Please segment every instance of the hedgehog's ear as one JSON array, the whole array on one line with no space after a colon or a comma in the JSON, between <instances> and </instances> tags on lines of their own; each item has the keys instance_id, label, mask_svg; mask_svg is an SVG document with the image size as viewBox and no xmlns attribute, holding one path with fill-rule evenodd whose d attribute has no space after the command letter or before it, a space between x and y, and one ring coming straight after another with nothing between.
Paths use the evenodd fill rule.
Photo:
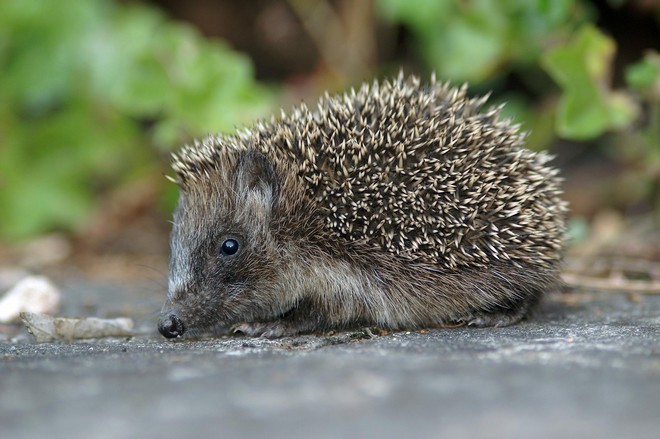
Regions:
<instances>
[{"instance_id":1,"label":"hedgehog's ear","mask_svg":"<svg viewBox=\"0 0 660 439\"><path fill-rule=\"evenodd\" d=\"M236 177L239 193L248 195L257 195L265 204L272 205L276 197L278 187L277 182L277 177L272 163L270 159L260 152L252 150L250 151L241 152L238 161Z\"/></svg>"}]
</instances>

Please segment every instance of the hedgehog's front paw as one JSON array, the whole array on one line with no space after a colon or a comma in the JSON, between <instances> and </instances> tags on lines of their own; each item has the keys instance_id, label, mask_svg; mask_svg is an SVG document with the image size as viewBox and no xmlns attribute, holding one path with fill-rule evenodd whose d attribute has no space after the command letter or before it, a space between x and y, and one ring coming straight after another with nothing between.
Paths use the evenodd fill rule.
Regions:
<instances>
[{"instance_id":1,"label":"hedgehog's front paw","mask_svg":"<svg viewBox=\"0 0 660 439\"><path fill-rule=\"evenodd\" d=\"M284 322L280 321L276 321L274 322L257 322L241 323L233 326L230 330L234 333L241 333L247 336L254 337L261 337L271 339L280 338L285 336L296 335L299 331L294 328L292 328Z\"/></svg>"}]
</instances>

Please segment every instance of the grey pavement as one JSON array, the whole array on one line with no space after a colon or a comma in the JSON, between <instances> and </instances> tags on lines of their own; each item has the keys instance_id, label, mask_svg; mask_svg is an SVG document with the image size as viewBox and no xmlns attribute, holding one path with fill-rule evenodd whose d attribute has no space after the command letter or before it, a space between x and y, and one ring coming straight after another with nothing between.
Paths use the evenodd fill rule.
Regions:
<instances>
[{"instance_id":1,"label":"grey pavement","mask_svg":"<svg viewBox=\"0 0 660 439\"><path fill-rule=\"evenodd\" d=\"M459 438L470 437L537 438L660 438L660 295L636 297L611 292L550 297L533 319L513 327L484 329L459 328L374 335L366 330L271 340L230 337L192 341L161 339L154 328L161 296L156 287L85 284L67 285L62 315L133 316L143 334L133 338L35 344L24 333L0 339L0 438L260 438Z\"/></svg>"}]
</instances>

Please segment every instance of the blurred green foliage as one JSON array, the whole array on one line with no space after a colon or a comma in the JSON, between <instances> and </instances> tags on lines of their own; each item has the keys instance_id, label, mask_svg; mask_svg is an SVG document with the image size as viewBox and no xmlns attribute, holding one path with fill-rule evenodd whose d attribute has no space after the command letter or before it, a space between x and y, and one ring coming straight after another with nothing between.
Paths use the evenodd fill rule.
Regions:
<instances>
[{"instance_id":1,"label":"blurred green foliage","mask_svg":"<svg viewBox=\"0 0 660 439\"><path fill-rule=\"evenodd\" d=\"M0 5L0 240L13 240L52 230L74 230L84 223L99 197L115 188L160 171L157 155L206 132L229 131L271 111L275 93L253 80L252 64L246 57L229 49L222 41L203 39L193 27L173 22L151 6L107 0L1 0ZM582 142L601 138L604 133L616 133L605 143L613 149L613 156L630 170L620 186L628 199L648 201L660 210L660 55L650 50L644 58L626 67L625 83L615 90L611 84L618 43L595 25L596 12L592 2L581 0L377 0L378 16L408 29L417 57L441 79L471 82L475 93L495 89L495 100L509 101L504 111L531 129L530 146L542 149L558 137ZM512 78L530 93L502 95L503 84Z\"/></svg>"},{"instance_id":2,"label":"blurred green foliage","mask_svg":"<svg viewBox=\"0 0 660 439\"><path fill-rule=\"evenodd\" d=\"M622 162L632 164L632 170L630 174L637 176L638 198L649 199L655 216L656 224L660 225L660 53L649 51L641 62L629 66L626 72L626 81L635 92L640 96L640 100L647 105L648 120L643 128L631 130L628 135L620 139L621 143L617 149ZM623 190L630 194L629 188L624 186ZM639 175L647 177L639 179Z\"/></svg>"},{"instance_id":3,"label":"blurred green foliage","mask_svg":"<svg viewBox=\"0 0 660 439\"><path fill-rule=\"evenodd\" d=\"M628 171L619 176L622 181L635 182L636 189L625 193L626 202L645 204L660 215L660 56L651 50L644 58L626 67L626 84L620 89L613 89L612 81L617 42L594 25L596 13L593 3L585 0L504 0L496 2L488 0L416 0L378 0L380 14L392 22L403 24L413 36L413 45L430 70L434 70L440 78L446 78L457 82L468 81L497 92L504 79L513 77L530 91L531 98L526 99L518 95L501 95L495 97L509 102L504 111L509 116L514 116L531 132L530 143L532 147L544 147L557 138L579 141L600 140L604 134L611 134L607 140L598 142L604 145L614 145L614 156ZM619 8L626 0L621 0L610 6ZM660 9L655 16L660 23Z\"/></svg>"},{"instance_id":4,"label":"blurred green foliage","mask_svg":"<svg viewBox=\"0 0 660 439\"><path fill-rule=\"evenodd\" d=\"M638 110L632 101L623 93L617 93L610 90L608 82L615 48L615 42L590 25L584 25L566 45L555 48L547 52L541 61L547 71L563 90L557 109L557 132L561 137L584 140L591 139L610 129L627 127L635 117Z\"/></svg>"},{"instance_id":5,"label":"blurred green foliage","mask_svg":"<svg viewBox=\"0 0 660 439\"><path fill-rule=\"evenodd\" d=\"M583 9L576 8L574 0L474 0L470 1L452 0L380 0L379 5L382 14L390 20L402 23L409 27L415 37L421 57L438 73L439 77L455 81L481 82L515 69L520 69L536 63L550 41L560 35L568 32L585 21L588 15Z\"/></svg>"},{"instance_id":6,"label":"blurred green foliage","mask_svg":"<svg viewBox=\"0 0 660 439\"><path fill-rule=\"evenodd\" d=\"M636 90L650 102L660 102L660 54L653 52L649 52L642 61L629 67L626 73L626 79L630 86Z\"/></svg>"},{"instance_id":7,"label":"blurred green foliage","mask_svg":"<svg viewBox=\"0 0 660 439\"><path fill-rule=\"evenodd\" d=\"M157 172L154 145L167 150L191 137L215 131L225 131L263 114L270 107L271 93L253 80L252 68L248 59L232 51L221 42L205 40L191 27L169 21L155 9L135 4L124 4L103 0L69 0L65 2L46 0L2 0L0 8L0 238L17 239L53 229L72 229L81 224L93 208L95 198L106 189L127 183L147 172Z\"/></svg>"}]
</instances>

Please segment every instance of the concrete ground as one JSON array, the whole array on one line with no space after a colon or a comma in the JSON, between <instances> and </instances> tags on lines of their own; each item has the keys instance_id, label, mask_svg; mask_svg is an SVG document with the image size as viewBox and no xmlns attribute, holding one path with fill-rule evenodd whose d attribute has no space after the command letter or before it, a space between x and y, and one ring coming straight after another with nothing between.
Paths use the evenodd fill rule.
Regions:
<instances>
[{"instance_id":1,"label":"concrete ground","mask_svg":"<svg viewBox=\"0 0 660 439\"><path fill-rule=\"evenodd\" d=\"M235 337L190 341L165 341L155 331L156 312L162 299L159 287L73 284L64 288L65 302L61 315L133 316L143 334L133 338L35 344L23 331L0 338L0 438L161 438L210 437L233 438L469 438L488 437L519 438L658 438L660 433L660 295L631 296L609 292L550 297L534 319L509 328L481 329L439 329L372 336L365 330L325 336L307 336L273 341Z\"/></svg>"}]
</instances>

